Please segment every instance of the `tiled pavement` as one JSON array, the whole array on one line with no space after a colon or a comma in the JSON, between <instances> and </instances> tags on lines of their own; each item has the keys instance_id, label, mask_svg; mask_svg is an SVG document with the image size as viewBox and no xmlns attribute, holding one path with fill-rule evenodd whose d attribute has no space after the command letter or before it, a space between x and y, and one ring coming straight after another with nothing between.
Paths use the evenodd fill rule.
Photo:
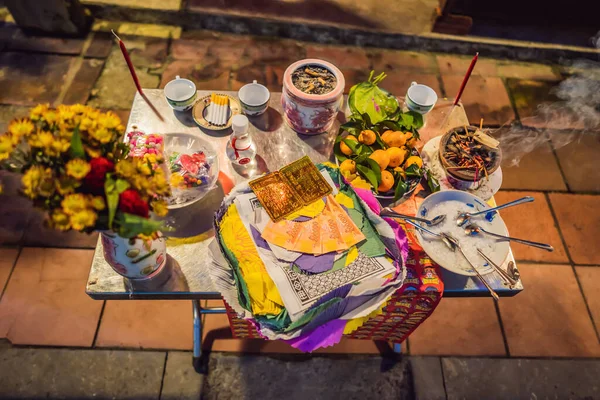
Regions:
<instances>
[{"instance_id":1,"label":"tiled pavement","mask_svg":"<svg viewBox=\"0 0 600 400\"><path fill-rule=\"evenodd\" d=\"M496 197L498 204L525 195L535 196L536 202L502 212L511 234L552 244L556 250L550 253L514 244L526 291L511 299L501 299L498 307L488 298L443 300L436 313L413 334L404 349L409 355L458 356L600 358L600 296L599 204L600 172L595 163L600 153L600 129L591 119L581 120L556 106L558 99L551 91L569 76L560 66L520 63L481 58L462 98L471 121L494 127L506 125L497 135L519 132L520 137L538 137L538 146L515 166L507 159L504 166L504 189ZM17 345L36 345L95 348L98 354L108 354L101 348L183 350L191 348L191 310L188 302L164 301L99 302L87 298L83 290L96 237L77 234L58 234L42 227L39 215L16 194L19 179L3 174L5 193L0 197L0 336ZM143 86L162 87L177 74L193 79L200 89L236 89L255 78L264 83L273 91L280 91L283 71L292 61L309 56L327 58L340 66L347 78L347 88L366 77L370 68L387 71L389 76L381 86L401 96L413 80L431 85L443 96L454 96L469 58L437 54L334 46L197 31L181 33L181 39L123 35ZM84 40L44 38L43 46L8 25L0 28L4 37L17 36L0 43L0 128L4 129L12 116L23 115L32 104L85 101L96 107L115 110L126 120L135 90L119 51L105 32L96 32ZM283 344L227 339L227 319L223 316L207 316L205 332L216 351L286 352L290 349ZM323 353L374 353L380 350L371 342L347 341ZM461 376L469 369L484 368L486 361L455 361L444 359L444 371ZM147 33L144 29L120 27L119 32ZM163 368L165 353L157 353L156 368ZM181 376L165 374L164 389L170 380ZM539 112L551 108L554 118ZM454 388L446 385L449 399ZM156 353L140 352L153 358Z\"/></svg>"}]
</instances>

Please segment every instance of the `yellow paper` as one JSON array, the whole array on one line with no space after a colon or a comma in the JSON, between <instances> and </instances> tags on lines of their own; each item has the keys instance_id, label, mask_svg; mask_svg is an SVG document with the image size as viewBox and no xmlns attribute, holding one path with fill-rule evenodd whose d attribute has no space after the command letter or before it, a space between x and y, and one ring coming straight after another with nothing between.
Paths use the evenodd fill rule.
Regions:
<instances>
[{"instance_id":1,"label":"yellow paper","mask_svg":"<svg viewBox=\"0 0 600 400\"><path fill-rule=\"evenodd\" d=\"M347 257L345 262L345 266L347 266L356 260L359 254L358 250L356 246L353 246L348 252Z\"/></svg>"},{"instance_id":2,"label":"yellow paper","mask_svg":"<svg viewBox=\"0 0 600 400\"><path fill-rule=\"evenodd\" d=\"M387 304L386 300L379 308L375 310L367 316L348 320L345 326L343 333L344 335L350 334L356 330L360 327L366 322L370 319L382 313L384 308Z\"/></svg>"},{"instance_id":3,"label":"yellow paper","mask_svg":"<svg viewBox=\"0 0 600 400\"><path fill-rule=\"evenodd\" d=\"M337 195L335 195L335 200L340 204L346 207L346 208L353 209L354 205L353 201L350 197L345 194L339 191Z\"/></svg>"},{"instance_id":4,"label":"yellow paper","mask_svg":"<svg viewBox=\"0 0 600 400\"><path fill-rule=\"evenodd\" d=\"M238 261L240 270L248 289L253 314L258 315L272 314L277 315L283 310L283 302L279 293L273 281L268 274L255 246L253 241L243 224L235 205L231 205L222 220L220 226L221 236L226 246L234 255Z\"/></svg>"},{"instance_id":5,"label":"yellow paper","mask_svg":"<svg viewBox=\"0 0 600 400\"><path fill-rule=\"evenodd\" d=\"M288 220L293 220L297 218L302 216L310 218L314 218L321 214L325 207L325 202L321 199L316 201L306 206L305 206L284 218Z\"/></svg>"}]
</instances>

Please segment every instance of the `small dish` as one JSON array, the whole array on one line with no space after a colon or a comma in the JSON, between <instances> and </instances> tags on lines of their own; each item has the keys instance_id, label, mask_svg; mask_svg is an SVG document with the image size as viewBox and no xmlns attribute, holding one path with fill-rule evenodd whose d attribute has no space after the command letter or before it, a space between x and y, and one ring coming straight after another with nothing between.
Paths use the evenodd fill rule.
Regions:
<instances>
[{"instance_id":1,"label":"small dish","mask_svg":"<svg viewBox=\"0 0 600 400\"><path fill-rule=\"evenodd\" d=\"M177 75L175 79L167 83L164 89L164 94L170 107L176 111L186 111L192 108L197 97L196 85L190 80L181 78Z\"/></svg>"},{"instance_id":2,"label":"small dish","mask_svg":"<svg viewBox=\"0 0 600 400\"><path fill-rule=\"evenodd\" d=\"M211 95L204 96L197 101L193 108L192 115L194 120L200 127L214 131L218 131L227 129L231 127L233 115L240 114L242 110L240 103L236 98L226 94L219 94L228 97L229 101L229 107L226 125L212 125L206 118L211 97Z\"/></svg>"},{"instance_id":3,"label":"small dish","mask_svg":"<svg viewBox=\"0 0 600 400\"><path fill-rule=\"evenodd\" d=\"M247 84L240 89L238 93L239 100L243 111L247 116L257 116L263 114L269 106L270 94L269 90L263 85L254 80L253 83Z\"/></svg>"}]
</instances>

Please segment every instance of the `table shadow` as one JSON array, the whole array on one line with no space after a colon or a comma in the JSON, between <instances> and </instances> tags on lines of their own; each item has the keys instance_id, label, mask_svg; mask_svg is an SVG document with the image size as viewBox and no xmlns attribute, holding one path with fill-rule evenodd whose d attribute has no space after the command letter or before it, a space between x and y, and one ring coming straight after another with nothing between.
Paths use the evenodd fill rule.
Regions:
<instances>
[{"instance_id":1,"label":"table shadow","mask_svg":"<svg viewBox=\"0 0 600 400\"><path fill-rule=\"evenodd\" d=\"M269 106L267 110L262 114L258 116L252 117L248 117L249 121L256 127L261 131L266 132L272 132L276 131L280 128L283 123L283 118L281 114L275 109Z\"/></svg>"}]
</instances>

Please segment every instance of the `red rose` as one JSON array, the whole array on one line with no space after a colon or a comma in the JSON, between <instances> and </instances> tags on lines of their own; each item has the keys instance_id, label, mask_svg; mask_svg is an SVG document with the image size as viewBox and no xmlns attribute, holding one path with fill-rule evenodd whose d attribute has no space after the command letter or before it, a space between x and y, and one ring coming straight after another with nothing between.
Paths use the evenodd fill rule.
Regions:
<instances>
[{"instance_id":1,"label":"red rose","mask_svg":"<svg viewBox=\"0 0 600 400\"><path fill-rule=\"evenodd\" d=\"M97 158L93 158L90 162L90 172L86 176L84 180L86 186L88 186L92 191L97 192L101 189L103 190L106 178L106 174L113 171L115 166L113 162L103 157L99 157Z\"/></svg>"},{"instance_id":2,"label":"red rose","mask_svg":"<svg viewBox=\"0 0 600 400\"><path fill-rule=\"evenodd\" d=\"M140 216L147 218L149 215L149 208L148 203L142 200L139 194L136 190L132 189L127 189L119 195L119 210L123 212Z\"/></svg>"}]
</instances>

